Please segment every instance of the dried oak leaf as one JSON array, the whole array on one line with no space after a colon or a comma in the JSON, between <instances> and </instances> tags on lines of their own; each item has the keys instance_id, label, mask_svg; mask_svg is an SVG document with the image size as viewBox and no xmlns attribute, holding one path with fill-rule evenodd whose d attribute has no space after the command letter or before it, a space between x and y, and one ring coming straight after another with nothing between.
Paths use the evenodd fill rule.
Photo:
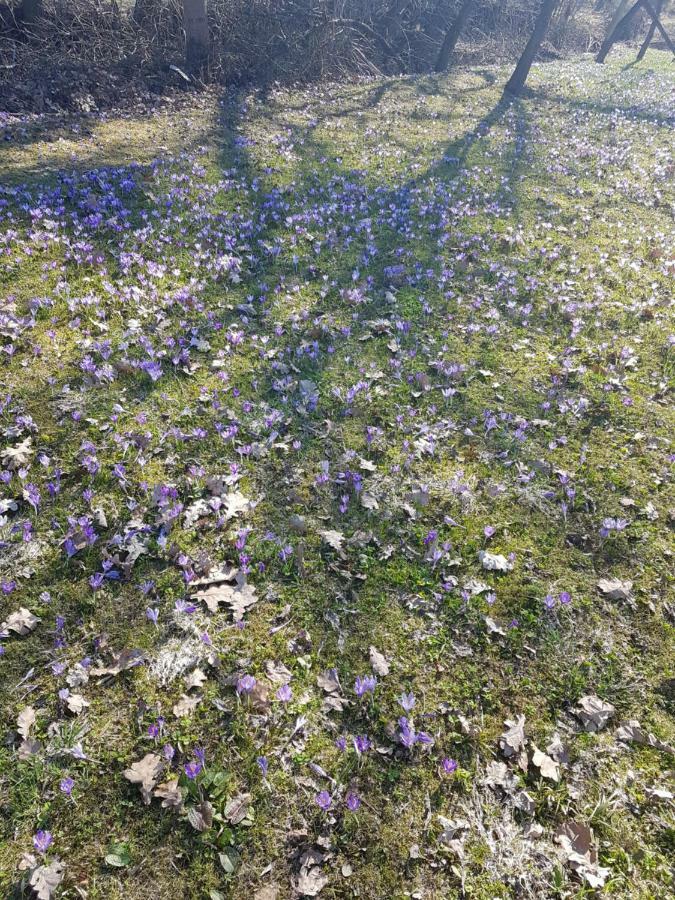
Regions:
<instances>
[{"instance_id":1,"label":"dried oak leaf","mask_svg":"<svg viewBox=\"0 0 675 900\"><path fill-rule=\"evenodd\" d=\"M316 849L313 848L304 852L300 859L300 869L295 886L300 895L306 897L313 897L318 895L327 884L329 879L322 871L321 866L324 860L324 855Z\"/></svg>"},{"instance_id":2,"label":"dried oak leaf","mask_svg":"<svg viewBox=\"0 0 675 900\"><path fill-rule=\"evenodd\" d=\"M164 768L164 762L161 757L153 753L148 753L141 760L134 762L130 768L124 771L124 777L132 783L139 784L144 803L148 806L151 802L152 792Z\"/></svg>"},{"instance_id":3,"label":"dried oak leaf","mask_svg":"<svg viewBox=\"0 0 675 900\"><path fill-rule=\"evenodd\" d=\"M524 715L518 715L515 721L507 720L504 722L508 729L499 737L499 747L504 757L511 760L512 759L525 771L527 771L527 753L525 749L526 740L524 730L524 725L526 720Z\"/></svg>"},{"instance_id":4,"label":"dried oak leaf","mask_svg":"<svg viewBox=\"0 0 675 900\"><path fill-rule=\"evenodd\" d=\"M178 786L178 779L173 779L160 784L153 790L153 797L162 799L162 808L168 808L180 810L182 806L183 800L182 792Z\"/></svg>"},{"instance_id":5,"label":"dried oak leaf","mask_svg":"<svg viewBox=\"0 0 675 900\"><path fill-rule=\"evenodd\" d=\"M540 750L533 744L533 749L532 764L539 769L542 777L557 782L560 780L560 769L558 763L545 753Z\"/></svg>"},{"instance_id":6,"label":"dried oak leaf","mask_svg":"<svg viewBox=\"0 0 675 900\"><path fill-rule=\"evenodd\" d=\"M581 722L586 732L596 732L604 728L615 712L615 707L611 704L604 701L595 695L588 695L580 699L578 707L575 708L574 713Z\"/></svg>"},{"instance_id":7,"label":"dried oak leaf","mask_svg":"<svg viewBox=\"0 0 675 900\"><path fill-rule=\"evenodd\" d=\"M64 865L60 860L55 858L48 864L41 865L34 869L30 877L29 883L39 900L50 900L54 892L59 886L63 879L64 871Z\"/></svg>"},{"instance_id":8,"label":"dried oak leaf","mask_svg":"<svg viewBox=\"0 0 675 900\"><path fill-rule=\"evenodd\" d=\"M317 675L317 685L329 694L334 694L341 693L341 688L336 669L330 669Z\"/></svg>"},{"instance_id":9,"label":"dried oak leaf","mask_svg":"<svg viewBox=\"0 0 675 900\"><path fill-rule=\"evenodd\" d=\"M192 714L203 698L199 695L190 696L184 693L171 710L176 718L186 717Z\"/></svg>"},{"instance_id":10,"label":"dried oak leaf","mask_svg":"<svg viewBox=\"0 0 675 900\"><path fill-rule=\"evenodd\" d=\"M81 694L70 694L66 700L66 705L69 711L75 715L78 715L84 711L90 704Z\"/></svg>"},{"instance_id":11,"label":"dried oak leaf","mask_svg":"<svg viewBox=\"0 0 675 900\"><path fill-rule=\"evenodd\" d=\"M23 637L33 631L41 620L40 618L34 615L27 609L22 607L10 615L7 620L0 625L0 635L7 634L12 631Z\"/></svg>"},{"instance_id":12,"label":"dried oak leaf","mask_svg":"<svg viewBox=\"0 0 675 900\"><path fill-rule=\"evenodd\" d=\"M217 613L219 603L226 604L232 613L235 622L241 621L246 613L258 600L255 587L240 579L234 584L224 583L212 584L196 592L195 599L205 603L210 612Z\"/></svg>"},{"instance_id":13,"label":"dried oak leaf","mask_svg":"<svg viewBox=\"0 0 675 900\"><path fill-rule=\"evenodd\" d=\"M36 713L34 707L28 706L20 712L17 718L17 731L19 735L25 739L29 739L30 732L36 720Z\"/></svg>"},{"instance_id":14,"label":"dried oak leaf","mask_svg":"<svg viewBox=\"0 0 675 900\"><path fill-rule=\"evenodd\" d=\"M0 454L4 467L13 470L19 469L24 467L29 463L33 452L32 447L32 438L28 436L16 446L3 449Z\"/></svg>"},{"instance_id":15,"label":"dried oak leaf","mask_svg":"<svg viewBox=\"0 0 675 900\"><path fill-rule=\"evenodd\" d=\"M114 676L143 663L144 659L143 652L139 649L124 649L116 656L113 655L110 665L92 668L89 672L95 676Z\"/></svg>"},{"instance_id":16,"label":"dried oak leaf","mask_svg":"<svg viewBox=\"0 0 675 900\"><path fill-rule=\"evenodd\" d=\"M254 509L257 503L247 498L239 491L235 491L227 494L224 499L224 505L223 509L226 522L239 515L250 511Z\"/></svg>"},{"instance_id":17,"label":"dried oak leaf","mask_svg":"<svg viewBox=\"0 0 675 900\"><path fill-rule=\"evenodd\" d=\"M195 668L185 679L185 687L187 692L194 688L201 688L207 680L207 675L199 668Z\"/></svg>"},{"instance_id":18,"label":"dried oak leaf","mask_svg":"<svg viewBox=\"0 0 675 900\"><path fill-rule=\"evenodd\" d=\"M675 747L664 742L657 738L654 734L646 732L637 720L630 720L616 730L615 737L620 741L624 743L636 743L640 745L647 746L670 754L675 755Z\"/></svg>"},{"instance_id":19,"label":"dried oak leaf","mask_svg":"<svg viewBox=\"0 0 675 900\"><path fill-rule=\"evenodd\" d=\"M344 539L344 534L338 530L321 530L318 532L324 542L333 549L343 558L345 555L343 551L342 546Z\"/></svg>"},{"instance_id":20,"label":"dried oak leaf","mask_svg":"<svg viewBox=\"0 0 675 900\"><path fill-rule=\"evenodd\" d=\"M21 744L18 749L17 754L19 760L24 761L39 753L42 748L41 743L31 738L26 738Z\"/></svg>"},{"instance_id":21,"label":"dried oak leaf","mask_svg":"<svg viewBox=\"0 0 675 900\"><path fill-rule=\"evenodd\" d=\"M619 579L612 579L604 578L597 581L597 586L600 591L611 600L631 600L633 584L630 580L623 581Z\"/></svg>"},{"instance_id":22,"label":"dried oak leaf","mask_svg":"<svg viewBox=\"0 0 675 900\"><path fill-rule=\"evenodd\" d=\"M369 655L371 667L376 675L383 677L387 676L390 670L390 666L384 655L371 645L369 649Z\"/></svg>"}]
</instances>

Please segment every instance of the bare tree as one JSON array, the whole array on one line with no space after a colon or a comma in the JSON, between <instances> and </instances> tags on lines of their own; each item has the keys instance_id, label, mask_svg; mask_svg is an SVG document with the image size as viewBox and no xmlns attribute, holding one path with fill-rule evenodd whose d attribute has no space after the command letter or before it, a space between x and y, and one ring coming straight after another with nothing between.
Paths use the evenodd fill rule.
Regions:
<instances>
[{"instance_id":1,"label":"bare tree","mask_svg":"<svg viewBox=\"0 0 675 900\"><path fill-rule=\"evenodd\" d=\"M643 6L643 0L637 0L620 19L614 22L614 26L610 28L606 37L601 46L595 61L599 63L604 62L611 48L626 25L630 22Z\"/></svg>"},{"instance_id":2,"label":"bare tree","mask_svg":"<svg viewBox=\"0 0 675 900\"><path fill-rule=\"evenodd\" d=\"M651 23L646 37L641 47L637 56L637 62L641 61L644 57L651 43L657 28L656 19L653 19ZM660 16L664 7L664 0L655 0L654 9L657 16Z\"/></svg>"},{"instance_id":3,"label":"bare tree","mask_svg":"<svg viewBox=\"0 0 675 900\"><path fill-rule=\"evenodd\" d=\"M434 68L435 72L441 73L447 70L458 40L465 25L474 4L474 0L463 0L462 4L457 15L451 25L446 32Z\"/></svg>"},{"instance_id":4,"label":"bare tree","mask_svg":"<svg viewBox=\"0 0 675 900\"><path fill-rule=\"evenodd\" d=\"M186 66L189 72L197 73L204 69L208 62L209 48L209 33L206 9L206 0L183 0L183 20L186 42Z\"/></svg>"},{"instance_id":5,"label":"bare tree","mask_svg":"<svg viewBox=\"0 0 675 900\"><path fill-rule=\"evenodd\" d=\"M523 89L533 62L547 32L554 13L560 0L542 0L542 4L531 35L514 71L504 90L504 99L520 95Z\"/></svg>"}]
</instances>

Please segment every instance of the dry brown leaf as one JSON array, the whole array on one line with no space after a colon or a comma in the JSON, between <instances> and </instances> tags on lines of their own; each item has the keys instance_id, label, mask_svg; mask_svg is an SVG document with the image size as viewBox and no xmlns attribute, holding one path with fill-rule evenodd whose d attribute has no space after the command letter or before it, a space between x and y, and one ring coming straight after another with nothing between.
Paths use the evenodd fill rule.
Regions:
<instances>
[{"instance_id":1,"label":"dry brown leaf","mask_svg":"<svg viewBox=\"0 0 675 900\"><path fill-rule=\"evenodd\" d=\"M232 613L235 622L241 621L248 609L254 605L258 600L254 586L241 581L235 584L223 583L211 585L197 592L194 598L205 603L210 612L217 613L220 602L226 604Z\"/></svg>"},{"instance_id":2,"label":"dry brown leaf","mask_svg":"<svg viewBox=\"0 0 675 900\"><path fill-rule=\"evenodd\" d=\"M331 669L317 675L317 685L321 688L328 694L341 693L341 688L336 669Z\"/></svg>"},{"instance_id":3,"label":"dry brown leaf","mask_svg":"<svg viewBox=\"0 0 675 900\"><path fill-rule=\"evenodd\" d=\"M518 715L515 721L507 720L504 722L508 729L499 737L499 746L502 753L505 758L514 760L525 772L527 769L527 754L525 750L525 741L524 725L526 720L524 715Z\"/></svg>"},{"instance_id":4,"label":"dry brown leaf","mask_svg":"<svg viewBox=\"0 0 675 900\"><path fill-rule=\"evenodd\" d=\"M604 728L615 712L615 707L611 704L604 701L593 694L580 698L578 707L574 709L574 713L581 722L586 732L597 732Z\"/></svg>"},{"instance_id":5,"label":"dry brown leaf","mask_svg":"<svg viewBox=\"0 0 675 900\"><path fill-rule=\"evenodd\" d=\"M78 715L84 711L90 704L81 694L70 694L66 700L66 705L69 711L75 715Z\"/></svg>"},{"instance_id":6,"label":"dry brown leaf","mask_svg":"<svg viewBox=\"0 0 675 900\"><path fill-rule=\"evenodd\" d=\"M369 655L371 667L374 673L380 677L384 677L388 675L390 670L390 666L384 655L371 645L369 649Z\"/></svg>"},{"instance_id":7,"label":"dry brown leaf","mask_svg":"<svg viewBox=\"0 0 675 900\"><path fill-rule=\"evenodd\" d=\"M557 782L560 780L560 772L559 765L549 756L540 750L533 744L533 749L532 764L539 769L542 777Z\"/></svg>"},{"instance_id":8,"label":"dry brown leaf","mask_svg":"<svg viewBox=\"0 0 675 900\"><path fill-rule=\"evenodd\" d=\"M29 739L30 732L36 720L36 713L33 707L28 706L20 712L17 718L17 730L19 735L25 739Z\"/></svg>"},{"instance_id":9,"label":"dry brown leaf","mask_svg":"<svg viewBox=\"0 0 675 900\"><path fill-rule=\"evenodd\" d=\"M27 738L20 745L17 752L18 759L24 761L39 753L41 751L42 747L41 743L31 738Z\"/></svg>"},{"instance_id":10,"label":"dry brown leaf","mask_svg":"<svg viewBox=\"0 0 675 900\"><path fill-rule=\"evenodd\" d=\"M201 688L207 680L207 675L199 668L195 668L185 679L185 687L187 692L194 688Z\"/></svg>"},{"instance_id":11,"label":"dry brown leaf","mask_svg":"<svg viewBox=\"0 0 675 900\"><path fill-rule=\"evenodd\" d=\"M180 810L183 802L182 792L178 786L178 779L173 779L158 785L154 790L153 796L162 799L162 807Z\"/></svg>"},{"instance_id":12,"label":"dry brown leaf","mask_svg":"<svg viewBox=\"0 0 675 900\"><path fill-rule=\"evenodd\" d=\"M196 695L190 696L184 693L173 707L172 710L175 717L179 718L186 717L192 714L203 698L201 695Z\"/></svg>"},{"instance_id":13,"label":"dry brown leaf","mask_svg":"<svg viewBox=\"0 0 675 900\"><path fill-rule=\"evenodd\" d=\"M164 762L161 757L153 753L148 753L141 760L134 762L130 768L124 771L124 777L132 783L139 784L144 803L147 805L151 802L152 791L156 784L164 768Z\"/></svg>"},{"instance_id":14,"label":"dry brown leaf","mask_svg":"<svg viewBox=\"0 0 675 900\"><path fill-rule=\"evenodd\" d=\"M633 584L630 580L623 581L619 579L613 579L603 578L598 581L597 586L600 591L611 600L631 600Z\"/></svg>"},{"instance_id":15,"label":"dry brown leaf","mask_svg":"<svg viewBox=\"0 0 675 900\"><path fill-rule=\"evenodd\" d=\"M7 620L0 625L0 634L5 633L14 632L22 637L33 631L41 620L40 618L34 615L27 609L22 607L10 615Z\"/></svg>"},{"instance_id":16,"label":"dry brown leaf","mask_svg":"<svg viewBox=\"0 0 675 900\"><path fill-rule=\"evenodd\" d=\"M110 665L106 666L91 668L90 673L95 676L117 675L140 664L145 660L142 651L138 649L123 649L117 656L113 655Z\"/></svg>"},{"instance_id":17,"label":"dry brown leaf","mask_svg":"<svg viewBox=\"0 0 675 900\"><path fill-rule=\"evenodd\" d=\"M63 879L64 871L64 864L58 859L53 859L47 864L38 866L31 874L29 882L39 900L51 900L54 892L59 886Z\"/></svg>"}]
</instances>

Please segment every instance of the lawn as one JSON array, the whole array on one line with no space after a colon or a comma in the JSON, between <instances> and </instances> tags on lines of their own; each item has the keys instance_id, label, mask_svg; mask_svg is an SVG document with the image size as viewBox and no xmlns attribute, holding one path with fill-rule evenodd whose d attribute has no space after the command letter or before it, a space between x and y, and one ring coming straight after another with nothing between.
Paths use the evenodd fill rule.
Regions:
<instances>
[{"instance_id":1,"label":"lawn","mask_svg":"<svg viewBox=\"0 0 675 900\"><path fill-rule=\"evenodd\" d=\"M675 69L667 53L651 51L638 67L617 51L605 67L586 59L535 65L525 99L500 105L505 68L464 69L446 76L390 79L253 94L207 92L120 114L1 120L0 305L0 893L93 900L350 898L664 898L672 895L675 657L673 645L675 172Z\"/></svg>"}]
</instances>

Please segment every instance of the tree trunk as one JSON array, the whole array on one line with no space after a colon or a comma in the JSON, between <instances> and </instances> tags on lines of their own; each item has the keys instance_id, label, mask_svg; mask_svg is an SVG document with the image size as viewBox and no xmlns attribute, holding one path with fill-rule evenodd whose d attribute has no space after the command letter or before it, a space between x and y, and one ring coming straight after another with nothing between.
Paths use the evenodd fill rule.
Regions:
<instances>
[{"instance_id":1,"label":"tree trunk","mask_svg":"<svg viewBox=\"0 0 675 900\"><path fill-rule=\"evenodd\" d=\"M646 37L638 53L636 61L639 62L643 59L650 45L656 30L656 21L652 20ZM662 12L664 4L664 0L656 0L654 7L657 16L660 16Z\"/></svg>"},{"instance_id":2,"label":"tree trunk","mask_svg":"<svg viewBox=\"0 0 675 900\"><path fill-rule=\"evenodd\" d=\"M465 25L473 6L473 0L464 0L455 19L445 35L434 67L435 73L440 73L445 72L448 68L450 60L462 31Z\"/></svg>"},{"instance_id":3,"label":"tree trunk","mask_svg":"<svg viewBox=\"0 0 675 900\"><path fill-rule=\"evenodd\" d=\"M532 34L515 69L504 90L504 99L519 95L523 89L533 62L549 27L553 15L560 0L543 0Z\"/></svg>"},{"instance_id":4,"label":"tree trunk","mask_svg":"<svg viewBox=\"0 0 675 900\"><path fill-rule=\"evenodd\" d=\"M603 63L616 40L621 29L631 21L632 19L643 6L643 0L637 0L616 24L611 28L600 49L596 58L596 62Z\"/></svg>"},{"instance_id":5,"label":"tree trunk","mask_svg":"<svg viewBox=\"0 0 675 900\"><path fill-rule=\"evenodd\" d=\"M669 50L675 55L675 46L669 36L662 24L659 17L652 6L650 0L643 0L643 5L648 14L650 15L655 26L661 35Z\"/></svg>"},{"instance_id":6,"label":"tree trunk","mask_svg":"<svg viewBox=\"0 0 675 900\"><path fill-rule=\"evenodd\" d=\"M208 22L206 12L206 0L183 0L183 21L186 39L186 67L189 72L196 74L203 70L208 63L209 45L209 37Z\"/></svg>"}]
</instances>

